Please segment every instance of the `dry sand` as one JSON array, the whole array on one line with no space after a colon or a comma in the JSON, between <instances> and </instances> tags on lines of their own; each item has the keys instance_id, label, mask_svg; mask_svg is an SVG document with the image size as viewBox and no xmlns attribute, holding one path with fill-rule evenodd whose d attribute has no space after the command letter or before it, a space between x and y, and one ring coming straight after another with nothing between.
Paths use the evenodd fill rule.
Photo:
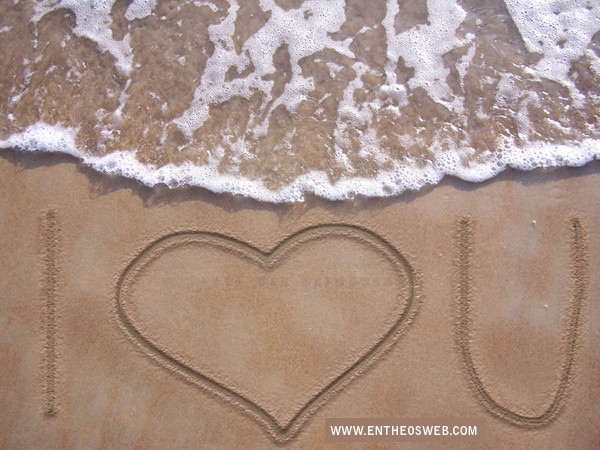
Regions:
<instances>
[{"instance_id":1,"label":"dry sand","mask_svg":"<svg viewBox=\"0 0 600 450\"><path fill-rule=\"evenodd\" d=\"M600 303L600 280L596 275L600 260L600 162L579 168L525 174L512 172L477 186L449 179L437 187L391 199L364 199L338 204L315 199L293 205L270 205L199 190L151 192L134 182L97 175L62 156L21 154L7 151L0 158L1 301L0 306L0 448L312 448L324 446L327 418L474 418L484 426L478 442L445 442L447 448L600 448ZM402 445L428 449L432 442Z\"/></svg>"}]
</instances>

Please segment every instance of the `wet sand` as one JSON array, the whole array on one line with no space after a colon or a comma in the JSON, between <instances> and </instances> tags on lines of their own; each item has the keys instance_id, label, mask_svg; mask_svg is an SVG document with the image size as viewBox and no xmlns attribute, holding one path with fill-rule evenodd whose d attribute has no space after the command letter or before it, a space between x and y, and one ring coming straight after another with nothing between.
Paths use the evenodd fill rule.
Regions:
<instances>
[{"instance_id":1,"label":"wet sand","mask_svg":"<svg viewBox=\"0 0 600 450\"><path fill-rule=\"evenodd\" d=\"M131 181L107 177L78 166L71 157L3 151L0 158L1 293L0 448L271 448L312 448L325 446L325 419L342 417L417 418L474 418L485 426L478 442L446 443L447 448L597 448L600 387L600 280L595 276L600 259L600 163L581 168L529 173L509 172L479 185L448 179L436 187L387 199L361 199L337 204L312 197L302 204L274 205L198 190L151 190ZM407 445L429 449L431 442Z\"/></svg>"},{"instance_id":2,"label":"wet sand","mask_svg":"<svg viewBox=\"0 0 600 450\"><path fill-rule=\"evenodd\" d=\"M514 2L469 0L430 3L426 0L321 2L278 1L271 5L255 0L240 2L150 2L152 14L135 19L128 13L130 1L99 2L94 10L87 3L27 2L0 4L0 43L9 63L0 68L0 147L54 150L77 155L99 171L142 180L147 186L162 182L176 186L193 185L281 203L301 199L305 192L331 199L350 199L357 193L374 197L388 196L436 182L446 173L473 181L492 177L507 166L524 168L579 165L599 157L600 59L600 11L593 2L566 2L549 11L546 2L535 2L523 23ZM544 28L562 30L556 37Z\"/></svg>"}]
</instances>

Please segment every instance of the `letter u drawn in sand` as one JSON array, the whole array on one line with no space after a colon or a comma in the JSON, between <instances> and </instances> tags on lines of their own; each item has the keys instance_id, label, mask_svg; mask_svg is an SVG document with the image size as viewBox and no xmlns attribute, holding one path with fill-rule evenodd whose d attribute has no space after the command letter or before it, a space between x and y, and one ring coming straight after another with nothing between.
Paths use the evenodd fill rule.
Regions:
<instances>
[{"instance_id":1,"label":"letter u drawn in sand","mask_svg":"<svg viewBox=\"0 0 600 450\"><path fill-rule=\"evenodd\" d=\"M569 388L572 383L579 330L582 320L581 313L584 301L587 297L587 287L588 279L586 233L580 219L574 216L569 219L571 253L571 285L563 359L559 372L558 382L549 404L545 410L538 415L527 415L509 409L494 399L483 382L473 359L470 346L470 336L472 321L470 314L473 297L471 290L471 258L473 250L473 227L471 218L464 217L459 220L456 241L458 253L458 283L457 294L458 312L457 333L458 349L462 357L468 380L476 396L483 406L493 415L517 427L532 429L544 427L552 423L557 417L565 403Z\"/></svg>"}]
</instances>

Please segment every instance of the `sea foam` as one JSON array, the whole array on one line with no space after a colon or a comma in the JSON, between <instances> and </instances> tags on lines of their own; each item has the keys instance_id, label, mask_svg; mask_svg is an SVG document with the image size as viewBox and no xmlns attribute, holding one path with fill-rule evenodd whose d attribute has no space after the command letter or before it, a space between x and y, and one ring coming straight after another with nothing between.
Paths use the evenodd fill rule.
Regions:
<instances>
[{"instance_id":1,"label":"sea foam","mask_svg":"<svg viewBox=\"0 0 600 450\"><path fill-rule=\"evenodd\" d=\"M438 183L446 174L477 183L510 167L521 170L549 167L580 166L600 157L600 127L596 116L600 100L600 3L586 0L506 0L486 9L470 10L455 0L402 1L380 0L371 6L344 0L311 0L287 3L273 0L186 1L134 0L120 10L113 0L45 0L32 5L28 20L32 25L30 47L23 49L22 63L3 81L9 95L0 104L0 148L69 153L99 172L137 179L146 185L198 186L217 192L228 192L271 202L300 201L309 193L335 200L364 196L388 196ZM28 24L0 21L0 40L17 43L16 30ZM72 29L59 28L60 15L74 17ZM91 67L100 55L110 55L102 67ZM52 48L52 33L56 34L61 44Z\"/></svg>"},{"instance_id":2,"label":"sea foam","mask_svg":"<svg viewBox=\"0 0 600 450\"><path fill-rule=\"evenodd\" d=\"M501 152L478 164L464 165L461 161L462 151L444 151L438 159L424 167L417 164L410 166L398 164L391 170L379 172L374 178L344 177L333 185L324 172L314 171L299 177L292 183L276 191L267 189L260 180L253 180L242 176L218 173L218 158L211 163L200 166L187 162L178 165L170 164L158 167L140 162L132 151L116 151L103 156L89 156L80 151L75 144L76 130L38 123L18 134L14 134L8 139L0 142L0 148L17 148L27 151L36 151L64 153L77 157L86 165L100 172L139 180L145 185L151 187L162 184L172 187L191 186L201 187L217 193L228 193L241 195L267 202L280 203L302 201L308 192L332 200L343 200L352 199L358 195L370 197L381 197L397 195L407 190L418 190L428 184L438 184L447 174L471 182L480 182L490 179L509 167L526 171L534 169L563 166L580 167L595 159L600 159L600 142L596 140L585 140L577 144L565 145L554 145L539 143L530 147L527 152L508 144Z\"/></svg>"}]
</instances>

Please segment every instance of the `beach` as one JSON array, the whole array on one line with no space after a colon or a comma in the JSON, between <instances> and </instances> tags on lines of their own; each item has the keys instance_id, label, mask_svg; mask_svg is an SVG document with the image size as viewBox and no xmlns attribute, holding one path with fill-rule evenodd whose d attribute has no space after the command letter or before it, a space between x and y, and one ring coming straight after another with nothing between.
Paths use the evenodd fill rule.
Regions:
<instances>
[{"instance_id":1,"label":"beach","mask_svg":"<svg viewBox=\"0 0 600 450\"><path fill-rule=\"evenodd\" d=\"M596 447L598 350L600 310L596 301L600 288L594 273L600 255L598 213L598 165L536 173L510 172L479 186L451 179L427 192L390 199L363 199L341 203L312 198L303 203L277 206L200 190L155 192L132 181L98 175L68 157L7 152L1 157L2 203L2 343L2 447L91 448L234 447L266 448L283 444L293 449L325 446L325 418L472 418L482 425L477 442L460 442L460 447ZM121 287L136 258L156 242L178 232L227 236L245 249L222 251L222 243L199 247L180 245L140 271L165 282L188 276L189 282L157 289L150 280ZM406 314L398 330L367 363L323 399L311 404L315 409L295 422L289 435L285 428L303 406L382 338L396 314ZM249 247L268 253L287 238L314 227L325 236L296 245L279 269L243 262ZM340 285L350 282L329 258L348 247L362 270L384 272L380 282L357 278L354 287ZM469 327L464 331L464 272L464 220L468 220ZM393 268L378 269L387 248L404 261L396 282ZM489 405L473 383L464 354L468 354L482 385L496 405ZM308 281L320 282L320 302L305 301ZM497 406L521 416L542 417L533 423L511 421ZM196 269L200 280L210 279L213 298L202 298L202 282L191 281ZM129 321L157 347L151 349L127 328ZM192 369L186 372L161 356L161 351ZM273 417L275 426L247 404L251 402ZM573 217L581 224L581 234L573 234ZM255 342L245 341L249 329L256 329ZM402 293L398 301L389 293L391 285ZM404 444L427 449L430 442ZM281 286L266 285L265 280L279 279ZM218 390L204 376L226 387ZM234 263L235 274L221 266ZM216 291L220 273L228 273ZM579 301L578 321L571 320ZM575 255L585 256L578 269ZM369 299L348 296L357 291ZM229 344L220 348L214 336ZM283 372L288 383L276 381ZM546 413L553 402L557 411ZM119 312L125 303L126 319ZM568 345L574 332L576 345ZM299 273L304 284L293 279Z\"/></svg>"},{"instance_id":2,"label":"beach","mask_svg":"<svg viewBox=\"0 0 600 450\"><path fill-rule=\"evenodd\" d=\"M600 3L586 0L418 0L239 0L12 0L0 4L0 168L0 448L191 448L600 448L600 304L600 161Z\"/></svg>"}]
</instances>

